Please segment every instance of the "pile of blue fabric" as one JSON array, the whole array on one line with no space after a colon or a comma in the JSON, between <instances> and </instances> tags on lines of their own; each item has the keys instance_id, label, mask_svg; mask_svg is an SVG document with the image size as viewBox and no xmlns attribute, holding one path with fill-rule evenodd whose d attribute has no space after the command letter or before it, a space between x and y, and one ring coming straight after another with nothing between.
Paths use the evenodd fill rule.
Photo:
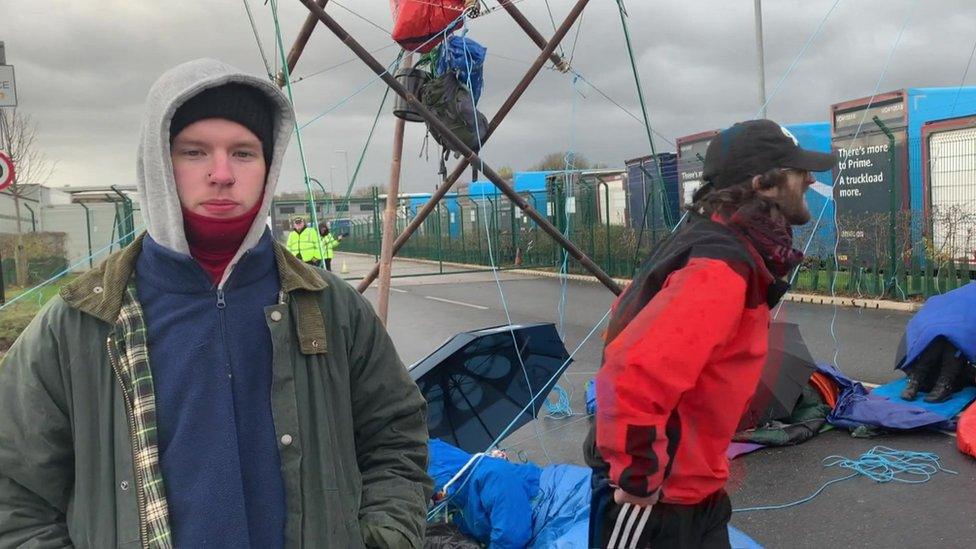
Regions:
<instances>
[{"instance_id":1,"label":"pile of blue fabric","mask_svg":"<svg viewBox=\"0 0 976 549\"><path fill-rule=\"evenodd\" d=\"M446 495L450 497L448 516L463 534L493 549L586 549L588 545L591 488L589 468L566 464L557 464L541 467L531 463L515 464L501 458L472 455L438 439L431 439L429 472L435 483L435 492L442 493L449 482ZM733 549L762 549L750 537L729 525L730 538Z\"/></svg>"},{"instance_id":2,"label":"pile of blue fabric","mask_svg":"<svg viewBox=\"0 0 976 549\"><path fill-rule=\"evenodd\" d=\"M908 380L903 378L879 387L870 392L859 383L854 382L833 366L821 364L817 368L834 379L841 391L837 405L828 418L831 424L852 430L862 427L901 430L923 428L955 430L955 418L976 399L976 387L968 386L954 393L947 401L936 403L924 402L922 392L912 401L901 400L900 396ZM970 283L945 294L929 298L921 309L907 324L904 340L904 354L896 360L896 367L908 371L926 348L938 338L945 337L971 361L976 361L976 283Z\"/></svg>"},{"instance_id":3,"label":"pile of blue fabric","mask_svg":"<svg viewBox=\"0 0 976 549\"><path fill-rule=\"evenodd\" d=\"M904 378L879 387L869 392L861 383L853 381L835 367L828 364L818 364L818 370L830 376L841 389L837 404L826 420L832 425L853 430L862 427L899 430L926 428L949 430L955 430L955 419L958 414L976 399L976 387L971 386L957 392L947 401L940 403L925 403L921 393L916 400L908 402L901 399L900 394L908 380Z\"/></svg>"},{"instance_id":4,"label":"pile of blue fabric","mask_svg":"<svg viewBox=\"0 0 976 549\"><path fill-rule=\"evenodd\" d=\"M470 90L476 106L480 98L484 86L483 67L486 55L486 48L466 36L451 35L444 44L440 46L440 51L434 71L436 75L441 75L451 70L461 84L467 86L470 78Z\"/></svg>"},{"instance_id":5,"label":"pile of blue fabric","mask_svg":"<svg viewBox=\"0 0 976 549\"><path fill-rule=\"evenodd\" d=\"M908 370L919 355L937 338L941 336L946 338L972 362L976 362L976 282L972 282L947 293L929 298L921 309L915 314L906 327L905 340L906 347L904 356L899 359L897 367Z\"/></svg>"},{"instance_id":6,"label":"pile of blue fabric","mask_svg":"<svg viewBox=\"0 0 976 549\"><path fill-rule=\"evenodd\" d=\"M583 548L587 547L590 486L590 468L571 465L552 465L542 468L534 464L515 464L500 458L481 456L446 490L451 499L451 517L463 533L494 548ZM432 439L429 444L430 450L429 472L435 483L435 491L439 492L472 459L472 455L438 439Z\"/></svg>"}]
</instances>

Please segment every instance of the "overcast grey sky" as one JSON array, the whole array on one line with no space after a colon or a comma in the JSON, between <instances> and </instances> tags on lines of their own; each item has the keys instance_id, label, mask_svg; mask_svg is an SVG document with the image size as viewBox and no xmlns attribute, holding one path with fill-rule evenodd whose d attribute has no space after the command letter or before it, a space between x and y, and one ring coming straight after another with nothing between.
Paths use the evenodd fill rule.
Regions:
<instances>
[{"instance_id":1,"label":"overcast grey sky","mask_svg":"<svg viewBox=\"0 0 976 549\"><path fill-rule=\"evenodd\" d=\"M0 0L0 40L6 41L7 63L15 65L20 109L36 119L44 152L58 164L50 185L134 184L137 137L145 94L154 80L171 66L196 57L215 57L257 74L265 72L242 0L139 2L124 0L48 1ZM969 0L841 0L815 41L770 102L769 117L783 123L826 120L829 104L872 94L903 21L911 16L879 91L918 86L959 86L976 39L976 2ZM632 37L653 128L670 139L754 117L758 108L752 0L626 0ZM549 152L571 149L612 167L650 151L642 125L580 81L551 70L544 70L483 151L489 165L525 169ZM593 0L585 11L572 63L576 70L636 115L640 111L615 0ZM328 186L333 175L337 192L345 183L345 158L337 149L347 150L351 174L385 89L379 81L302 131L310 173ZM486 86L479 108L490 118L539 51L501 9L471 22L469 35L487 47ZM770 94L835 0L765 0L764 15L767 90ZM293 85L299 121L307 121L350 95L373 77L357 60ZM370 50L392 43L389 35L344 10L346 5L387 30L392 26L388 0L344 0L330 3L328 10ZM422 158L423 123L409 124L405 140L402 188L406 191L430 191L438 181L435 149ZM326 28L319 26L293 74L298 78L351 59L352 55ZM387 183L394 118L386 107L356 186ZM307 13L298 0L280 0L280 22L287 49ZM249 0L266 52L275 53L271 8L260 0ZM517 5L545 36L553 32L545 0L524 0ZM302 185L301 167L293 139L279 189L296 191ZM548 0L557 23L569 12L572 0ZM391 47L376 54L384 64L391 62L397 50ZM567 57L573 45L575 29L563 44ZM674 149L662 139L656 139L658 151ZM971 67L967 83L976 85L976 67Z\"/></svg>"}]
</instances>

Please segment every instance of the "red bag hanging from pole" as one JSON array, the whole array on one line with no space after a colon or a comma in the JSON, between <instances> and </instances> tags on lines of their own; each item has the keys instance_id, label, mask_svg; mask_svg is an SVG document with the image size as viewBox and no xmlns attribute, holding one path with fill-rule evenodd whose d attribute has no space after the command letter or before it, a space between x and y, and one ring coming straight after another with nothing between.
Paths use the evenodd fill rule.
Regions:
<instances>
[{"instance_id":1,"label":"red bag hanging from pole","mask_svg":"<svg viewBox=\"0 0 976 549\"><path fill-rule=\"evenodd\" d=\"M391 0L391 10L394 20L392 38L407 50L427 53L439 44L443 39L437 35L452 31L461 26L461 21L451 25L465 10L466 0Z\"/></svg>"}]
</instances>

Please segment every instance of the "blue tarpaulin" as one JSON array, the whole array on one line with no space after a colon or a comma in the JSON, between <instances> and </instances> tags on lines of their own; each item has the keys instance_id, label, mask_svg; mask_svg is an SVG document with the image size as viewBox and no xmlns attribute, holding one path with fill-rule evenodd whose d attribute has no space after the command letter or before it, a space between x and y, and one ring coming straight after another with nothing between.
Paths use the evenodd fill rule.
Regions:
<instances>
[{"instance_id":1,"label":"blue tarpaulin","mask_svg":"<svg viewBox=\"0 0 976 549\"><path fill-rule=\"evenodd\" d=\"M448 491L451 495L452 518L464 534L482 543L487 543L490 549L510 548L547 549L587 549L588 543L591 490L591 470L587 467L565 464L555 464L540 468L533 463L515 464L504 459L484 456L461 475L457 474L471 461L472 455L437 439L431 439L429 472L435 483L435 491L440 492L446 483L457 476ZM763 549L755 541L730 525L729 530L732 549Z\"/></svg>"},{"instance_id":2,"label":"blue tarpaulin","mask_svg":"<svg viewBox=\"0 0 976 549\"><path fill-rule=\"evenodd\" d=\"M874 389L870 395L883 397L891 401L906 404L926 410L946 419L952 419L976 399L976 386L967 386L953 394L947 401L936 403L924 402L925 393L919 393L914 401L905 401L900 398L901 393L907 384L907 378L903 378Z\"/></svg>"},{"instance_id":3,"label":"blue tarpaulin","mask_svg":"<svg viewBox=\"0 0 976 549\"><path fill-rule=\"evenodd\" d=\"M470 90L476 106L478 102L484 85L483 68L487 48L464 36L452 35L441 47L441 51L435 71L439 76L449 70L454 72L458 82L467 87L470 78Z\"/></svg>"},{"instance_id":4,"label":"blue tarpaulin","mask_svg":"<svg viewBox=\"0 0 976 549\"><path fill-rule=\"evenodd\" d=\"M880 392L869 392L861 383L853 381L835 367L825 364L818 364L818 370L829 376L838 384L840 391L837 404L826 420L833 425L853 430L863 425L873 427L902 430L929 427L951 428L951 420L965 405L955 409L959 402L967 397L961 392L956 394L950 400L955 403L951 406L937 408L921 406L913 402L902 401L898 396L904 384L904 380L899 380L890 384Z\"/></svg>"},{"instance_id":5,"label":"blue tarpaulin","mask_svg":"<svg viewBox=\"0 0 976 549\"><path fill-rule=\"evenodd\" d=\"M490 542L491 548L525 548L533 534L531 502L538 492L542 470L533 464L517 465L502 459L485 456L452 484L448 490L453 505L461 511L452 517L463 533L482 542ZM430 453L429 473L434 480L435 490L439 492L468 462L473 455L438 439L431 439L429 443Z\"/></svg>"},{"instance_id":6,"label":"blue tarpaulin","mask_svg":"<svg viewBox=\"0 0 976 549\"><path fill-rule=\"evenodd\" d=\"M909 369L913 362L936 337L944 336L971 361L976 361L976 283L972 282L957 289L941 295L930 297L925 304L908 323L906 329L906 356L897 366Z\"/></svg>"}]
</instances>

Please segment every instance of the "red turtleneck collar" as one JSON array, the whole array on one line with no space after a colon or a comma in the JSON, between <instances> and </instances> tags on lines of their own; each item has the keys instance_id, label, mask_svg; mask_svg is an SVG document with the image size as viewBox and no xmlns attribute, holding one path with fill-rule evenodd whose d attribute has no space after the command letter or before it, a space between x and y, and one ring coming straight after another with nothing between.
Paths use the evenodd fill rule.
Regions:
<instances>
[{"instance_id":1,"label":"red turtleneck collar","mask_svg":"<svg viewBox=\"0 0 976 549\"><path fill-rule=\"evenodd\" d=\"M194 213L184 208L182 210L185 232L191 255L208 273L215 284L219 283L227 266L240 247L263 203L263 196L251 210L239 216L231 218L213 218Z\"/></svg>"}]
</instances>

